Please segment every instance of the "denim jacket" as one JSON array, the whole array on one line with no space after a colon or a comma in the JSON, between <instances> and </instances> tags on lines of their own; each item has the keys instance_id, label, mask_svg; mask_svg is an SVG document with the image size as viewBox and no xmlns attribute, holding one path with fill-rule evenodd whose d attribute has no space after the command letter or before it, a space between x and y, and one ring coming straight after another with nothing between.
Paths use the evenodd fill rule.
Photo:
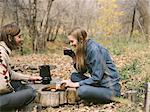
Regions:
<instances>
[{"instance_id":1,"label":"denim jacket","mask_svg":"<svg viewBox=\"0 0 150 112\"><path fill-rule=\"evenodd\" d=\"M86 63L87 69L86 71L82 71L79 73L84 73L88 71L90 74L92 76L87 79L83 80L79 82L79 85L95 85L95 84L100 86L110 88L119 90L119 88L113 88L114 85L119 83L120 78L115 65L114 64L107 50L99 44L90 39L89 39L86 44Z\"/></svg>"}]
</instances>

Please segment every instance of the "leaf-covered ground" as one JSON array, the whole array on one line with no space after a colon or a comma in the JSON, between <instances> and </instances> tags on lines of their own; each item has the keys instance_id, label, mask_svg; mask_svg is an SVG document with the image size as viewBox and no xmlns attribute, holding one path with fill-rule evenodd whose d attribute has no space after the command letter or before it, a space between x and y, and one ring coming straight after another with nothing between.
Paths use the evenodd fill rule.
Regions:
<instances>
[{"instance_id":1,"label":"leaf-covered ground","mask_svg":"<svg viewBox=\"0 0 150 112\"><path fill-rule=\"evenodd\" d=\"M112 51L111 50L112 57L121 75L124 75L124 78L121 79L122 91L121 89L122 97L117 101L119 102L114 102L109 104L101 105L103 104L92 105L88 105L84 103L82 103L74 105L64 105L57 108L46 108L41 111L44 112L93 112L141 112L143 107L144 97L144 92L142 91L143 92L138 91L138 95L137 93L138 98L136 103L132 103L128 100L124 98L123 97L128 89L131 90L131 89L140 90L144 90L144 88L145 78L148 76L149 70L148 68L150 67L149 63L150 57L150 53L146 50L150 48L149 44L148 46L139 49L135 48L132 46L128 48L129 47L125 47L121 50L124 52L118 55L114 55ZM15 68L19 68L21 72L22 72L28 75L39 75L39 71L29 70L27 68L28 66L32 66L37 68L41 65L44 64L48 64L56 66L56 68L51 70L51 72L52 78L56 78L65 79L69 78L70 74L74 69L71 63L72 63L72 59L68 56L64 56L62 51L59 51L59 53L36 54L24 55L25 56L16 55L16 54L11 57L12 61L12 64L15 65Z\"/></svg>"}]
</instances>

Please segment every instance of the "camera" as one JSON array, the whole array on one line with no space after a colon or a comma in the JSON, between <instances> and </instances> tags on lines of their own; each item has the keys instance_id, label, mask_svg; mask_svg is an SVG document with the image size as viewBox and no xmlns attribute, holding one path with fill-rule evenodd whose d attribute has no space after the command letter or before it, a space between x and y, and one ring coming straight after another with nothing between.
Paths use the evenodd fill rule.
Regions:
<instances>
[{"instance_id":1,"label":"camera","mask_svg":"<svg viewBox=\"0 0 150 112\"><path fill-rule=\"evenodd\" d=\"M40 75L42 78L42 84L50 84L50 82L52 79L51 78L50 69L50 65L43 65L39 66L40 71Z\"/></svg>"},{"instance_id":2,"label":"camera","mask_svg":"<svg viewBox=\"0 0 150 112\"><path fill-rule=\"evenodd\" d=\"M65 49L64 51L64 55L67 55L73 58L75 57L75 54L73 50L69 49Z\"/></svg>"}]
</instances>

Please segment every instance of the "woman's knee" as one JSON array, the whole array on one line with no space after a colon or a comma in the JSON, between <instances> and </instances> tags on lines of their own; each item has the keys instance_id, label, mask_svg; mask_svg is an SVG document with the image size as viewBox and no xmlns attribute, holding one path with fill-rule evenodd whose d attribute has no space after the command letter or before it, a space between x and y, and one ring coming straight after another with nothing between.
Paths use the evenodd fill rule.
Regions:
<instances>
[{"instance_id":1,"label":"woman's knee","mask_svg":"<svg viewBox=\"0 0 150 112\"><path fill-rule=\"evenodd\" d=\"M36 96L36 91L32 88L28 88L30 89L26 89L26 93L27 93L29 98L34 99Z\"/></svg>"},{"instance_id":2,"label":"woman's knee","mask_svg":"<svg viewBox=\"0 0 150 112\"><path fill-rule=\"evenodd\" d=\"M81 86L77 89L77 93L80 98L82 98L86 97L86 95L88 91L87 87L85 86Z\"/></svg>"},{"instance_id":3,"label":"woman's knee","mask_svg":"<svg viewBox=\"0 0 150 112\"><path fill-rule=\"evenodd\" d=\"M72 82L76 82L77 81L78 73L74 72L72 73L70 78Z\"/></svg>"}]
</instances>

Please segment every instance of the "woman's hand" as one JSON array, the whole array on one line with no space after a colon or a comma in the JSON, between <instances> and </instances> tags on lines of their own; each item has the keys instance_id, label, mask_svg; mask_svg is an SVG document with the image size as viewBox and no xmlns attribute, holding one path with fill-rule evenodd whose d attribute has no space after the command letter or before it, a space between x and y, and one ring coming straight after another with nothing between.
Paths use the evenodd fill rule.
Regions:
<instances>
[{"instance_id":1,"label":"woman's hand","mask_svg":"<svg viewBox=\"0 0 150 112\"><path fill-rule=\"evenodd\" d=\"M79 83L77 82L73 82L70 80L64 80L60 82L62 83L66 83L66 87L73 87L74 88L79 87Z\"/></svg>"},{"instance_id":2,"label":"woman's hand","mask_svg":"<svg viewBox=\"0 0 150 112\"><path fill-rule=\"evenodd\" d=\"M30 75L29 80L34 81L38 80L42 80L42 77L38 76L31 76Z\"/></svg>"}]
</instances>

